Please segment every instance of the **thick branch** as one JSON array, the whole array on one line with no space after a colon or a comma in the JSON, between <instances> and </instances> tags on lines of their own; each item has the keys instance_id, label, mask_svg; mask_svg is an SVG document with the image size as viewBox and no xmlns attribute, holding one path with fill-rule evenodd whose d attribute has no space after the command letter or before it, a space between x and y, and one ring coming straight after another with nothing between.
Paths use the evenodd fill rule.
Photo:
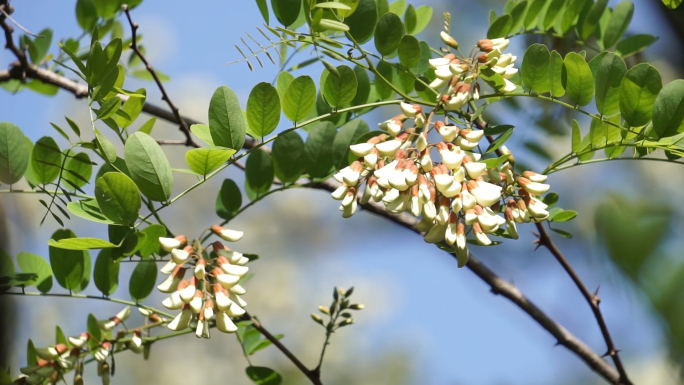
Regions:
<instances>
[{"instance_id":1,"label":"thick branch","mask_svg":"<svg viewBox=\"0 0 684 385\"><path fill-rule=\"evenodd\" d=\"M518 289L498 276L481 262L471 255L466 266L469 269L490 286L493 293L506 297L522 310L529 315L541 326L557 339L558 343L564 346L578 356L591 368L611 383L619 383L620 379L619 373L596 353L575 336L560 325L535 305ZM27 76L39 79L61 87L78 97L87 96L87 87L45 70L38 69L34 71L28 71ZM371 202L362 206L365 210L388 219L393 222L417 233L415 226L419 220L407 215L394 215L387 212L380 203ZM145 103L143 111L164 120L177 123L181 120L185 121L188 125L202 123L186 117L177 118L173 112L150 103ZM332 191L338 186L332 181L325 181L311 187ZM258 141L247 137L243 148L250 149L256 145ZM10 75L12 71L0 71L0 80L15 78ZM126 95L120 95L121 99L126 99Z\"/></svg>"},{"instance_id":2,"label":"thick branch","mask_svg":"<svg viewBox=\"0 0 684 385\"><path fill-rule=\"evenodd\" d=\"M154 69L140 50L137 44L137 30L139 25L132 20L128 6L125 3L122 8L126 15L130 25L132 33L132 37L130 47L141 60L144 64L147 70L152 76L162 94L162 100L164 100L172 110L175 120L180 126L179 128L186 138L186 146L199 147L194 141L191 136L189 127L185 120L180 115L179 110L171 100L166 91L159 77Z\"/></svg>"}]
</instances>

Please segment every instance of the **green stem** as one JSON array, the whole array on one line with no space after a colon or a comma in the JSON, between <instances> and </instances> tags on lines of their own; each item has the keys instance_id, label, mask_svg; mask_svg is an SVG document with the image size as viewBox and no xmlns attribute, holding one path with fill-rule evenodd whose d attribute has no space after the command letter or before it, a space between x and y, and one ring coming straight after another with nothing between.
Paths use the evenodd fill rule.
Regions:
<instances>
[{"instance_id":1,"label":"green stem","mask_svg":"<svg viewBox=\"0 0 684 385\"><path fill-rule=\"evenodd\" d=\"M672 161L668 159L654 158L602 158L598 159L593 159L585 161L579 161L575 163L561 167L556 168L550 171L546 172L547 175L560 171L572 168L583 165L608 161L626 161L631 160L648 161L665 162L671 164L680 164L684 165L684 162L680 162Z\"/></svg>"},{"instance_id":2,"label":"green stem","mask_svg":"<svg viewBox=\"0 0 684 385\"><path fill-rule=\"evenodd\" d=\"M116 298L95 296L91 295L71 294L49 293L44 294L39 292L3 292L5 293L0 293L0 295L20 295L44 297L78 298L83 299L89 299L102 300L148 310L168 318L174 318L175 316L155 308L134 302Z\"/></svg>"},{"instance_id":3,"label":"green stem","mask_svg":"<svg viewBox=\"0 0 684 385\"><path fill-rule=\"evenodd\" d=\"M95 199L94 197L83 194L77 193L66 193L60 190L33 190L29 189L21 190L16 190L12 189L10 190L0 190L0 193L9 193L32 194L36 194L59 195L68 195L86 199Z\"/></svg>"}]
</instances>

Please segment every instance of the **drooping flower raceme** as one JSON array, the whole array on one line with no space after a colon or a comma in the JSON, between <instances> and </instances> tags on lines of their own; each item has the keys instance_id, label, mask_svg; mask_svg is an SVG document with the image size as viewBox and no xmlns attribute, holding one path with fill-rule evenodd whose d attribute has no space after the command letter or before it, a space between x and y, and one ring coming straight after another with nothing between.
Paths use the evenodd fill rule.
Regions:
<instances>
[{"instance_id":1,"label":"drooping flower raceme","mask_svg":"<svg viewBox=\"0 0 684 385\"><path fill-rule=\"evenodd\" d=\"M194 325L197 337L209 338L212 320L219 331L230 333L237 331L237 327L231 319L245 314L244 308L247 304L241 296L247 292L238 282L248 273L249 268L245 265L250 260L241 253L229 249L221 242L213 242L211 252L183 243L174 243L172 238L160 238L161 245L170 244L171 259L160 271L168 276L157 288L162 292L170 294L162 303L165 308L181 311L167 326L170 330L181 330ZM234 242L242 238L243 232L228 229L215 225L209 229L225 241Z\"/></svg>"}]
</instances>

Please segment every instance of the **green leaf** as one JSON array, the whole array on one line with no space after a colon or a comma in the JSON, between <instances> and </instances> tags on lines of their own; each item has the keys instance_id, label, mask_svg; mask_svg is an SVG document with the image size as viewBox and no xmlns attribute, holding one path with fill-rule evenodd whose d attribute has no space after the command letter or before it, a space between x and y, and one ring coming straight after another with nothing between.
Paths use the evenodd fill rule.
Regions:
<instances>
[{"instance_id":1,"label":"green leaf","mask_svg":"<svg viewBox=\"0 0 684 385\"><path fill-rule=\"evenodd\" d=\"M113 259L111 253L111 249L102 249L98 255L94 266L93 279L97 289L101 291L104 296L109 296L113 294L118 287L118 280L120 264Z\"/></svg>"},{"instance_id":2,"label":"green leaf","mask_svg":"<svg viewBox=\"0 0 684 385\"><path fill-rule=\"evenodd\" d=\"M395 91L391 88L389 84L393 84L394 82L395 67L388 62L383 60L376 66L378 72L375 76L375 89L377 94L381 100L386 100L391 98L395 95Z\"/></svg>"},{"instance_id":3,"label":"green leaf","mask_svg":"<svg viewBox=\"0 0 684 385\"><path fill-rule=\"evenodd\" d=\"M146 258L139 262L138 262L131 276L129 283L129 293L132 299L138 303L144 300L152 291L154 289L157 277L157 267L154 258Z\"/></svg>"},{"instance_id":4,"label":"green leaf","mask_svg":"<svg viewBox=\"0 0 684 385\"><path fill-rule=\"evenodd\" d=\"M100 134L96 129L96 140L102 154L106 159L106 160L110 162L114 162L117 158L116 150L113 144L107 137Z\"/></svg>"},{"instance_id":5,"label":"green leaf","mask_svg":"<svg viewBox=\"0 0 684 385\"><path fill-rule=\"evenodd\" d=\"M682 0L662 0L663 4L667 6L667 7L671 9L675 9L679 7L682 3Z\"/></svg>"},{"instance_id":6,"label":"green leaf","mask_svg":"<svg viewBox=\"0 0 684 385\"><path fill-rule=\"evenodd\" d=\"M67 140L69 140L69 138L68 136L59 126L52 122L50 122L51 126L63 137Z\"/></svg>"},{"instance_id":7,"label":"green leaf","mask_svg":"<svg viewBox=\"0 0 684 385\"><path fill-rule=\"evenodd\" d=\"M246 182L252 190L258 194L266 192L269 190L273 182L274 176L273 162L269 153L261 149L256 149L251 151L246 162L245 172L246 176Z\"/></svg>"},{"instance_id":8,"label":"green leaf","mask_svg":"<svg viewBox=\"0 0 684 385\"><path fill-rule=\"evenodd\" d=\"M142 193L152 200L157 201L167 201L171 194L173 186L173 178L170 165L160 146L156 142L153 138L146 134L137 132L128 137L124 147L125 161L131 177Z\"/></svg>"},{"instance_id":9,"label":"green leaf","mask_svg":"<svg viewBox=\"0 0 684 385\"><path fill-rule=\"evenodd\" d=\"M406 5L406 0L396 0L389 4L389 12L395 13L395 14L400 16L405 13Z\"/></svg>"},{"instance_id":10,"label":"green leaf","mask_svg":"<svg viewBox=\"0 0 684 385\"><path fill-rule=\"evenodd\" d=\"M352 102L353 105L357 105L364 104L368 102L371 89L370 78L369 78L367 70L355 64L354 71L356 75L358 86L356 94Z\"/></svg>"},{"instance_id":11,"label":"green leaf","mask_svg":"<svg viewBox=\"0 0 684 385\"><path fill-rule=\"evenodd\" d=\"M316 87L314 81L308 76L300 76L293 80L286 90L283 105L283 111L286 117L293 122L301 122L314 108L316 101Z\"/></svg>"},{"instance_id":12,"label":"green leaf","mask_svg":"<svg viewBox=\"0 0 684 385\"><path fill-rule=\"evenodd\" d=\"M557 51L553 50L550 55L549 62L549 75L550 93L552 97L562 97L565 93L565 89L562 81L563 67L563 60L561 56Z\"/></svg>"},{"instance_id":13,"label":"green leaf","mask_svg":"<svg viewBox=\"0 0 684 385\"><path fill-rule=\"evenodd\" d=\"M554 228L550 228L551 230L560 235L566 238L570 238L569 239L573 238L572 234L566 231Z\"/></svg>"},{"instance_id":14,"label":"green leaf","mask_svg":"<svg viewBox=\"0 0 684 385\"><path fill-rule=\"evenodd\" d=\"M569 98L575 105L582 106L589 104L593 98L594 92L594 80L588 64L582 56L574 52L571 52L566 55L563 66L562 82Z\"/></svg>"},{"instance_id":15,"label":"green leaf","mask_svg":"<svg viewBox=\"0 0 684 385\"><path fill-rule=\"evenodd\" d=\"M233 218L242 205L242 195L240 190L236 183L231 179L225 179L218 193L216 201L216 212L219 217L226 220Z\"/></svg>"},{"instance_id":16,"label":"green leaf","mask_svg":"<svg viewBox=\"0 0 684 385\"><path fill-rule=\"evenodd\" d=\"M117 246L107 241L96 238L82 237L84 238L72 238L57 240L52 239L47 243L52 247L68 250L87 250L94 249L113 248Z\"/></svg>"},{"instance_id":17,"label":"green leaf","mask_svg":"<svg viewBox=\"0 0 684 385\"><path fill-rule=\"evenodd\" d=\"M421 46L419 41L414 36L410 35L404 35L401 39L399 43L398 49L398 53L400 62L404 67L409 68L416 66L421 58L420 54L421 50Z\"/></svg>"},{"instance_id":18,"label":"green leaf","mask_svg":"<svg viewBox=\"0 0 684 385\"><path fill-rule=\"evenodd\" d=\"M561 210L551 217L551 215L548 219L549 221L558 222L565 222L570 220L576 217L579 214L575 211L569 210Z\"/></svg>"},{"instance_id":19,"label":"green leaf","mask_svg":"<svg viewBox=\"0 0 684 385\"><path fill-rule=\"evenodd\" d=\"M544 203L550 207L553 207L557 203L559 199L559 195L557 193L551 192L544 196L542 200L543 202Z\"/></svg>"},{"instance_id":20,"label":"green leaf","mask_svg":"<svg viewBox=\"0 0 684 385\"><path fill-rule=\"evenodd\" d=\"M485 135L491 136L496 135L502 134L503 133L514 128L514 126L510 125L490 125L492 126L487 126L484 131Z\"/></svg>"},{"instance_id":21,"label":"green leaf","mask_svg":"<svg viewBox=\"0 0 684 385\"><path fill-rule=\"evenodd\" d=\"M624 58L631 56L640 52L644 50L658 40L658 37L653 36L648 34L639 34L637 35L633 35L626 38L618 43L616 49L616 54L617 54Z\"/></svg>"},{"instance_id":22,"label":"green leaf","mask_svg":"<svg viewBox=\"0 0 684 385\"><path fill-rule=\"evenodd\" d=\"M264 20L267 25L269 24L269 13L268 6L266 0L256 0L257 5Z\"/></svg>"},{"instance_id":23,"label":"green leaf","mask_svg":"<svg viewBox=\"0 0 684 385\"><path fill-rule=\"evenodd\" d=\"M106 0L94 0L94 5L98 16L103 18L108 19L112 18L120 8L120 4L116 1Z\"/></svg>"},{"instance_id":24,"label":"green leaf","mask_svg":"<svg viewBox=\"0 0 684 385\"><path fill-rule=\"evenodd\" d=\"M334 167L339 170L349 165L348 159L350 154L349 146L355 143L355 140L359 138L362 135L370 131L367 123L361 119L355 119L348 122L341 127L336 135L332 145L332 155Z\"/></svg>"},{"instance_id":25,"label":"green leaf","mask_svg":"<svg viewBox=\"0 0 684 385\"><path fill-rule=\"evenodd\" d=\"M513 22L511 27L508 34L517 34L524 25L524 16L529 4L528 0L523 0L516 4L514 8L513 8L510 13Z\"/></svg>"},{"instance_id":26,"label":"green leaf","mask_svg":"<svg viewBox=\"0 0 684 385\"><path fill-rule=\"evenodd\" d=\"M634 11L634 6L632 2L627 0L620 3L615 7L611 15L605 32L602 40L604 47L608 48L614 46L625 33L631 21Z\"/></svg>"},{"instance_id":27,"label":"green leaf","mask_svg":"<svg viewBox=\"0 0 684 385\"><path fill-rule=\"evenodd\" d=\"M14 273L15 271L14 263L12 259L4 250L5 249L0 249L0 275L8 275Z\"/></svg>"},{"instance_id":28,"label":"green leaf","mask_svg":"<svg viewBox=\"0 0 684 385\"><path fill-rule=\"evenodd\" d=\"M56 179L59 175L62 164L62 154L57 144L54 139L48 136L44 136L37 141L33 149L31 157L31 166L39 183L44 184L49 183Z\"/></svg>"},{"instance_id":29,"label":"green leaf","mask_svg":"<svg viewBox=\"0 0 684 385\"><path fill-rule=\"evenodd\" d=\"M345 4L341 3L337 3L332 1L327 1L329 2L324 2L318 3L314 5L314 8L331 9L350 11L351 7Z\"/></svg>"},{"instance_id":30,"label":"green leaf","mask_svg":"<svg viewBox=\"0 0 684 385\"><path fill-rule=\"evenodd\" d=\"M499 136L493 141L490 144L485 152L485 155L490 153L494 151L504 144L510 137L515 129L512 126L511 128L507 130Z\"/></svg>"},{"instance_id":31,"label":"green leaf","mask_svg":"<svg viewBox=\"0 0 684 385\"><path fill-rule=\"evenodd\" d=\"M276 82L276 87L278 94L280 98L280 105L284 104L284 99L286 90L295 78L290 72L283 71L279 73Z\"/></svg>"},{"instance_id":32,"label":"green leaf","mask_svg":"<svg viewBox=\"0 0 684 385\"><path fill-rule=\"evenodd\" d=\"M42 82L41 80L33 79L26 83L26 88L41 94L51 96L55 95L59 92L59 87L51 84Z\"/></svg>"},{"instance_id":33,"label":"green leaf","mask_svg":"<svg viewBox=\"0 0 684 385\"><path fill-rule=\"evenodd\" d=\"M561 12L565 8L566 0L553 0L548 7L546 13L543 18L543 30L548 31L553 27L556 22L556 20Z\"/></svg>"},{"instance_id":34,"label":"green leaf","mask_svg":"<svg viewBox=\"0 0 684 385\"><path fill-rule=\"evenodd\" d=\"M344 21L350 28L349 32L354 39L360 44L367 42L373 35L378 18L378 10L374 0L360 0L360 1L356 10L351 16L347 17Z\"/></svg>"},{"instance_id":35,"label":"green leaf","mask_svg":"<svg viewBox=\"0 0 684 385\"><path fill-rule=\"evenodd\" d=\"M52 41L53 33L51 29L46 28L41 31L37 35L41 37L37 37L30 43L32 43L29 47L29 52L31 59L32 63L39 64L44 59L48 52Z\"/></svg>"},{"instance_id":36,"label":"green leaf","mask_svg":"<svg viewBox=\"0 0 684 385\"><path fill-rule=\"evenodd\" d=\"M146 99L146 91L143 87L135 91L135 96L129 96L127 100L122 104L121 110L127 114L130 119L125 119L124 117L117 115L113 117L119 127L124 128L128 127L137 119L141 112L145 103Z\"/></svg>"},{"instance_id":37,"label":"green leaf","mask_svg":"<svg viewBox=\"0 0 684 385\"><path fill-rule=\"evenodd\" d=\"M509 14L504 14L499 17L492 23L487 32L487 39L501 38L507 36L511 29L513 25L513 17Z\"/></svg>"},{"instance_id":38,"label":"green leaf","mask_svg":"<svg viewBox=\"0 0 684 385\"><path fill-rule=\"evenodd\" d=\"M409 4L404 14L404 23L406 30L406 34L413 34L416 28L417 21L417 13L415 7L411 4Z\"/></svg>"},{"instance_id":39,"label":"green leaf","mask_svg":"<svg viewBox=\"0 0 684 385\"><path fill-rule=\"evenodd\" d=\"M31 153L29 149L24 135L20 129L12 123L6 122L0 122L0 182L8 184L13 184L20 180L27 170Z\"/></svg>"},{"instance_id":40,"label":"green leaf","mask_svg":"<svg viewBox=\"0 0 684 385\"><path fill-rule=\"evenodd\" d=\"M55 278L60 286L74 293L77 293L85 289L88 284L90 279L91 263L89 252L85 250L70 250L49 245L50 264ZM53 233L50 242L68 241L68 239L76 239L74 232L68 229L61 229Z\"/></svg>"},{"instance_id":41,"label":"green leaf","mask_svg":"<svg viewBox=\"0 0 684 385\"><path fill-rule=\"evenodd\" d=\"M405 33L404 25L399 17L395 13L389 12L381 16L377 24L375 31L375 46L379 53L384 56L393 54L398 48L400 40Z\"/></svg>"},{"instance_id":42,"label":"green leaf","mask_svg":"<svg viewBox=\"0 0 684 385\"><path fill-rule=\"evenodd\" d=\"M592 119L590 127L590 135L589 133L592 149L603 145L606 143L606 124L598 119Z\"/></svg>"},{"instance_id":43,"label":"green leaf","mask_svg":"<svg viewBox=\"0 0 684 385\"><path fill-rule=\"evenodd\" d=\"M330 122L318 122L310 129L304 150L304 167L312 178L322 178L328 176L333 168L332 147L336 133L335 125Z\"/></svg>"},{"instance_id":44,"label":"green leaf","mask_svg":"<svg viewBox=\"0 0 684 385\"><path fill-rule=\"evenodd\" d=\"M407 33L415 35L423 31L428 25L431 19L433 11L432 7L426 5L422 5L415 9L416 19L415 26L409 30L407 22ZM413 7L412 5L409 5L409 9Z\"/></svg>"},{"instance_id":45,"label":"green leaf","mask_svg":"<svg viewBox=\"0 0 684 385\"><path fill-rule=\"evenodd\" d=\"M90 338L88 342L88 348L93 349L98 348L100 343L103 339L103 332L100 328L98 324L98 319L90 312L87 319L87 331L91 338Z\"/></svg>"},{"instance_id":46,"label":"green leaf","mask_svg":"<svg viewBox=\"0 0 684 385\"><path fill-rule=\"evenodd\" d=\"M581 134L580 130L579 125L576 120L573 119L572 130L571 149L573 153L577 153L581 151Z\"/></svg>"},{"instance_id":47,"label":"green leaf","mask_svg":"<svg viewBox=\"0 0 684 385\"><path fill-rule=\"evenodd\" d=\"M299 15L302 2L301 0L271 0L272 9L277 19L283 26L287 27L293 24L297 19Z\"/></svg>"},{"instance_id":48,"label":"green leaf","mask_svg":"<svg viewBox=\"0 0 684 385\"><path fill-rule=\"evenodd\" d=\"M585 41L589 39L594 33L598 27L601 17L605 11L609 0L597 0L592 6L588 12L586 17L581 25L581 29L580 38Z\"/></svg>"},{"instance_id":49,"label":"green leaf","mask_svg":"<svg viewBox=\"0 0 684 385\"><path fill-rule=\"evenodd\" d=\"M548 48L542 44L532 44L527 50L524 56L521 68L521 75L523 82L530 90L540 94L545 93L550 91L549 76L549 66L550 54Z\"/></svg>"},{"instance_id":50,"label":"green leaf","mask_svg":"<svg viewBox=\"0 0 684 385\"><path fill-rule=\"evenodd\" d=\"M93 0L78 0L76 6L76 17L78 25L84 30L90 33L98 20L96 9Z\"/></svg>"},{"instance_id":51,"label":"green leaf","mask_svg":"<svg viewBox=\"0 0 684 385\"><path fill-rule=\"evenodd\" d=\"M579 16L587 0L569 0L566 4L565 10L561 19L561 35L566 35L569 31L575 27L578 21Z\"/></svg>"},{"instance_id":52,"label":"green leaf","mask_svg":"<svg viewBox=\"0 0 684 385\"><path fill-rule=\"evenodd\" d=\"M249 378L256 384L263 385L278 385L282 383L282 379L280 375L272 369L265 367L251 366L246 367L246 373Z\"/></svg>"},{"instance_id":53,"label":"green leaf","mask_svg":"<svg viewBox=\"0 0 684 385\"><path fill-rule=\"evenodd\" d=\"M53 285L52 274L52 270L49 263L43 258L35 254L23 252L20 252L17 256L17 263L22 272L36 274L37 278L33 284L41 293L45 293L49 292Z\"/></svg>"},{"instance_id":54,"label":"green leaf","mask_svg":"<svg viewBox=\"0 0 684 385\"><path fill-rule=\"evenodd\" d=\"M684 79L677 79L667 84L659 93L653 105L653 129L659 138L671 136L684 131Z\"/></svg>"},{"instance_id":55,"label":"green leaf","mask_svg":"<svg viewBox=\"0 0 684 385\"><path fill-rule=\"evenodd\" d=\"M148 120L139 128L139 132L141 132L150 135L155 123L156 123L157 117L153 117ZM207 125L207 129L208 131L208 127ZM210 135L209 138L211 138Z\"/></svg>"},{"instance_id":56,"label":"green leaf","mask_svg":"<svg viewBox=\"0 0 684 385\"><path fill-rule=\"evenodd\" d=\"M235 150L222 147L210 147L206 148L201 148L189 150L186 154L186 161L191 170L200 175L206 175L219 168L222 164L226 163L235 152Z\"/></svg>"},{"instance_id":57,"label":"green leaf","mask_svg":"<svg viewBox=\"0 0 684 385\"><path fill-rule=\"evenodd\" d=\"M540 13L544 7L546 0L532 0L528 8L524 18L524 30L533 30L537 25Z\"/></svg>"},{"instance_id":58,"label":"green leaf","mask_svg":"<svg viewBox=\"0 0 684 385\"><path fill-rule=\"evenodd\" d=\"M92 221L100 223L109 224L114 223L106 217L102 212L97 203L96 200L81 200L77 201L71 202L67 204L67 210L71 213L79 217Z\"/></svg>"},{"instance_id":59,"label":"green leaf","mask_svg":"<svg viewBox=\"0 0 684 385\"><path fill-rule=\"evenodd\" d=\"M81 152L74 155L72 152L71 156L66 160L65 168L62 177L65 182L66 187L70 189L74 188L74 186L79 188L87 184L92 174L92 165L89 157L86 152Z\"/></svg>"},{"instance_id":60,"label":"green leaf","mask_svg":"<svg viewBox=\"0 0 684 385\"><path fill-rule=\"evenodd\" d=\"M642 63L633 67L627 72L622 81L619 90L619 105L622 116L629 126L636 127L647 124L651 119L655 100L662 88L662 83L660 74L656 68L646 63Z\"/></svg>"},{"instance_id":61,"label":"green leaf","mask_svg":"<svg viewBox=\"0 0 684 385\"><path fill-rule=\"evenodd\" d=\"M600 62L597 70L595 88L596 86L596 104L598 112L605 116L611 116L619 113L619 90L621 82L627 71L626 65L623 59L619 56L609 52Z\"/></svg>"},{"instance_id":62,"label":"green leaf","mask_svg":"<svg viewBox=\"0 0 684 385\"><path fill-rule=\"evenodd\" d=\"M244 118L236 95L228 86L220 86L214 93L211 99L209 109L209 126L211 135L215 145L229 148L237 150L241 149L244 143L245 139L246 130Z\"/></svg>"},{"instance_id":63,"label":"green leaf","mask_svg":"<svg viewBox=\"0 0 684 385\"><path fill-rule=\"evenodd\" d=\"M326 77L322 89L322 93L329 104L333 107L339 107L348 104L353 100L357 90L358 85L355 73L351 68L345 65L342 65L336 68L339 75L331 73Z\"/></svg>"},{"instance_id":64,"label":"green leaf","mask_svg":"<svg viewBox=\"0 0 684 385\"><path fill-rule=\"evenodd\" d=\"M496 168L497 168L504 163L510 158L511 154L505 154L497 158L489 158L482 161L486 164L487 169Z\"/></svg>"},{"instance_id":65,"label":"green leaf","mask_svg":"<svg viewBox=\"0 0 684 385\"><path fill-rule=\"evenodd\" d=\"M275 139L272 150L272 154L275 174L283 183L290 183L295 182L300 176L304 168L304 150L305 144L297 132L293 131L285 134L281 134Z\"/></svg>"},{"instance_id":66,"label":"green leaf","mask_svg":"<svg viewBox=\"0 0 684 385\"><path fill-rule=\"evenodd\" d=\"M162 250L158 240L160 236L161 237L166 237L167 233L166 228L162 225L154 224L149 226L141 231L146 235L144 242L139 245L137 252L141 257L145 258L156 254L160 254Z\"/></svg>"},{"instance_id":67,"label":"green leaf","mask_svg":"<svg viewBox=\"0 0 684 385\"><path fill-rule=\"evenodd\" d=\"M374 0L377 5L378 12L378 16L381 16L390 11L388 0Z\"/></svg>"},{"instance_id":68,"label":"green leaf","mask_svg":"<svg viewBox=\"0 0 684 385\"><path fill-rule=\"evenodd\" d=\"M210 130L208 125L198 124L194 124L190 126L190 128L192 133L194 134L204 142L210 146L215 146L211 135Z\"/></svg>"},{"instance_id":69,"label":"green leaf","mask_svg":"<svg viewBox=\"0 0 684 385\"><path fill-rule=\"evenodd\" d=\"M109 172L97 179L95 187L95 195L99 206L106 217L115 223L129 225L133 224L136 220L141 206L141 197L138 188L131 178L124 174L117 172Z\"/></svg>"}]
</instances>

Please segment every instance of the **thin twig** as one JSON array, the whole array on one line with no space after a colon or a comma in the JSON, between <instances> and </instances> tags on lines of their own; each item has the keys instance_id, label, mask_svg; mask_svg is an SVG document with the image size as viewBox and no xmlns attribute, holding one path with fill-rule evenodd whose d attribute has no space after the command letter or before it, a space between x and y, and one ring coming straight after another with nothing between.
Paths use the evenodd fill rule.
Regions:
<instances>
[{"instance_id":1,"label":"thin twig","mask_svg":"<svg viewBox=\"0 0 684 385\"><path fill-rule=\"evenodd\" d=\"M4 32L6 43L5 47L11 51L19 61L20 65L18 79L25 82L26 76L26 70L28 67L28 61L26 53L15 45L12 36L15 29L6 22L6 21L14 10L7 0L0 0L0 26Z\"/></svg>"},{"instance_id":2,"label":"thin twig","mask_svg":"<svg viewBox=\"0 0 684 385\"><path fill-rule=\"evenodd\" d=\"M280 342L280 340L273 335L261 325L259 321L246 312L241 319L251 321L253 327L257 330L286 356L287 356L294 365L304 374L305 374L314 385L322 385L321 381L314 371L308 368L286 347Z\"/></svg>"},{"instance_id":3,"label":"thin twig","mask_svg":"<svg viewBox=\"0 0 684 385\"><path fill-rule=\"evenodd\" d=\"M44 36L32 33L20 24L15 20L5 11L4 7L0 7L0 12L11 22L17 27L25 33L33 37L40 38L44 38Z\"/></svg>"},{"instance_id":4,"label":"thin twig","mask_svg":"<svg viewBox=\"0 0 684 385\"><path fill-rule=\"evenodd\" d=\"M547 248L561 265L566 272L575 284L589 305L595 317L607 346L607 352L603 355L611 357L620 375L619 384L630 385L632 384L628 377L627 373L619 356L618 351L614 343L609 330L599 306L600 302L598 295L598 287L595 293L590 292L579 276L555 244L541 222L535 224L539 233L538 244Z\"/></svg>"},{"instance_id":5,"label":"thin twig","mask_svg":"<svg viewBox=\"0 0 684 385\"><path fill-rule=\"evenodd\" d=\"M179 124L179 128L186 138L185 142L187 146L198 147L200 146L191 138L189 127L187 123L182 117L179 112L179 110L171 100L168 95L159 77L154 69L140 50L137 44L137 30L139 27L138 23L133 22L128 5L124 4L122 8L127 17L131 28L132 36L130 47L141 60L144 64L147 70L152 76L162 94L162 100L166 101L166 102L171 109L175 118L175 122Z\"/></svg>"}]
</instances>

